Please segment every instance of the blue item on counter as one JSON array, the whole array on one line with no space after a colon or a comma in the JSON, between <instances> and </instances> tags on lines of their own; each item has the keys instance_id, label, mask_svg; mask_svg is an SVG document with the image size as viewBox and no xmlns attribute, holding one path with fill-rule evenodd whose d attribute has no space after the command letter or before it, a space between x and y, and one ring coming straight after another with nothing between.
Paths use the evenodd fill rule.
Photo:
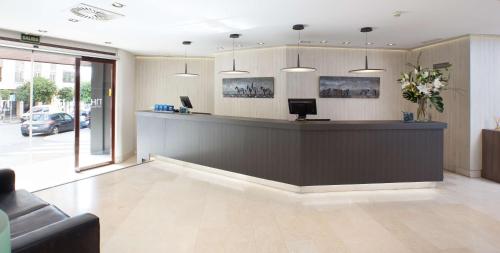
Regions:
<instances>
[{"instance_id":1,"label":"blue item on counter","mask_svg":"<svg viewBox=\"0 0 500 253\"><path fill-rule=\"evenodd\" d=\"M163 112L172 112L174 111L174 107L173 105L163 104L155 104L154 107L154 111Z\"/></svg>"}]
</instances>

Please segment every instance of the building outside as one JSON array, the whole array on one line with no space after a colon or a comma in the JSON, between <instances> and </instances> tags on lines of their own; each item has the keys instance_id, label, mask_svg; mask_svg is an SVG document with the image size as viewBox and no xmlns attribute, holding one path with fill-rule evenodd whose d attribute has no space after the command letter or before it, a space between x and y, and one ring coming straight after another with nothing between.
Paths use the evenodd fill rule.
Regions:
<instances>
[{"instance_id":1,"label":"building outside","mask_svg":"<svg viewBox=\"0 0 500 253\"><path fill-rule=\"evenodd\" d=\"M9 117L11 113L11 108L13 116L18 116L27 110L28 106L22 105L21 101L10 102L9 99L13 99L14 96L7 97L7 94L14 94L16 89L20 86L31 80L32 70L35 77L43 77L53 82L56 86L58 91L62 88L74 88L75 80L75 65L35 62L32 67L30 61L24 61L8 59L0 59L0 119ZM58 99L56 94L49 105L61 111L69 112L69 108L73 107L72 101L62 101ZM81 66L81 83L90 82L91 72L91 67Z\"/></svg>"}]
</instances>

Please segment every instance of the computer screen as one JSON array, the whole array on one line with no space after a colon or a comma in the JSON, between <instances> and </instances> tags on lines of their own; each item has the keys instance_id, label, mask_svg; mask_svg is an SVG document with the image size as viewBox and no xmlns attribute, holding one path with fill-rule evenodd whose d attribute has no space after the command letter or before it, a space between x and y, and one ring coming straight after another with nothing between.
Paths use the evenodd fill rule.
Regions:
<instances>
[{"instance_id":1,"label":"computer screen","mask_svg":"<svg viewBox=\"0 0 500 253\"><path fill-rule=\"evenodd\" d=\"M288 99L289 110L290 114L297 114L299 120L307 118L306 117L306 115L315 115L317 114L316 101L315 99Z\"/></svg>"},{"instance_id":2,"label":"computer screen","mask_svg":"<svg viewBox=\"0 0 500 253\"><path fill-rule=\"evenodd\" d=\"M180 96L180 99L183 107L189 108L191 109L193 108L189 98L188 96Z\"/></svg>"}]
</instances>

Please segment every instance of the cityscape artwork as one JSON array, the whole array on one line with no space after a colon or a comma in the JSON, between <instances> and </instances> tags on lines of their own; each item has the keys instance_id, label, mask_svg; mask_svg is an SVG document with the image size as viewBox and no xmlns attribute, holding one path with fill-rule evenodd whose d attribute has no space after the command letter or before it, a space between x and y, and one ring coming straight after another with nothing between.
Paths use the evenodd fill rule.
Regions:
<instances>
[{"instance_id":1,"label":"cityscape artwork","mask_svg":"<svg viewBox=\"0 0 500 253\"><path fill-rule=\"evenodd\" d=\"M223 78L223 97L253 98L274 98L274 77L259 77L255 78Z\"/></svg>"},{"instance_id":2,"label":"cityscape artwork","mask_svg":"<svg viewBox=\"0 0 500 253\"><path fill-rule=\"evenodd\" d=\"M380 92L380 77L353 77L331 76L321 76L319 82L319 97L322 98L379 98Z\"/></svg>"}]
</instances>

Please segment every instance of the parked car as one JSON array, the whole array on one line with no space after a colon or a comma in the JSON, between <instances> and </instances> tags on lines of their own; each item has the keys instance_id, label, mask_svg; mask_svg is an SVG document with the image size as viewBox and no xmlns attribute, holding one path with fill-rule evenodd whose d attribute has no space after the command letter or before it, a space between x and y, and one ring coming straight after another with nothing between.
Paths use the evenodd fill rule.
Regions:
<instances>
[{"instance_id":1,"label":"parked car","mask_svg":"<svg viewBox=\"0 0 500 253\"><path fill-rule=\"evenodd\" d=\"M33 111L33 114L43 114L56 113L61 112L54 107L49 105L40 105L38 106L34 106L27 112L22 114L20 118L22 123L28 120L29 120L29 116L31 111Z\"/></svg>"},{"instance_id":2,"label":"parked car","mask_svg":"<svg viewBox=\"0 0 500 253\"><path fill-rule=\"evenodd\" d=\"M81 111L83 112L80 112L80 118L79 116L80 121L79 124L81 129L85 128L89 128L90 126L90 112L85 111ZM73 117L74 117L74 114L70 115Z\"/></svg>"},{"instance_id":3,"label":"parked car","mask_svg":"<svg viewBox=\"0 0 500 253\"><path fill-rule=\"evenodd\" d=\"M74 121L73 117L68 114L64 113L54 113L50 114L44 113L37 113L33 114L32 121L32 134L57 134L61 132L74 130ZM23 136L29 136L29 123L30 122L26 121L21 124L21 132Z\"/></svg>"}]
</instances>

